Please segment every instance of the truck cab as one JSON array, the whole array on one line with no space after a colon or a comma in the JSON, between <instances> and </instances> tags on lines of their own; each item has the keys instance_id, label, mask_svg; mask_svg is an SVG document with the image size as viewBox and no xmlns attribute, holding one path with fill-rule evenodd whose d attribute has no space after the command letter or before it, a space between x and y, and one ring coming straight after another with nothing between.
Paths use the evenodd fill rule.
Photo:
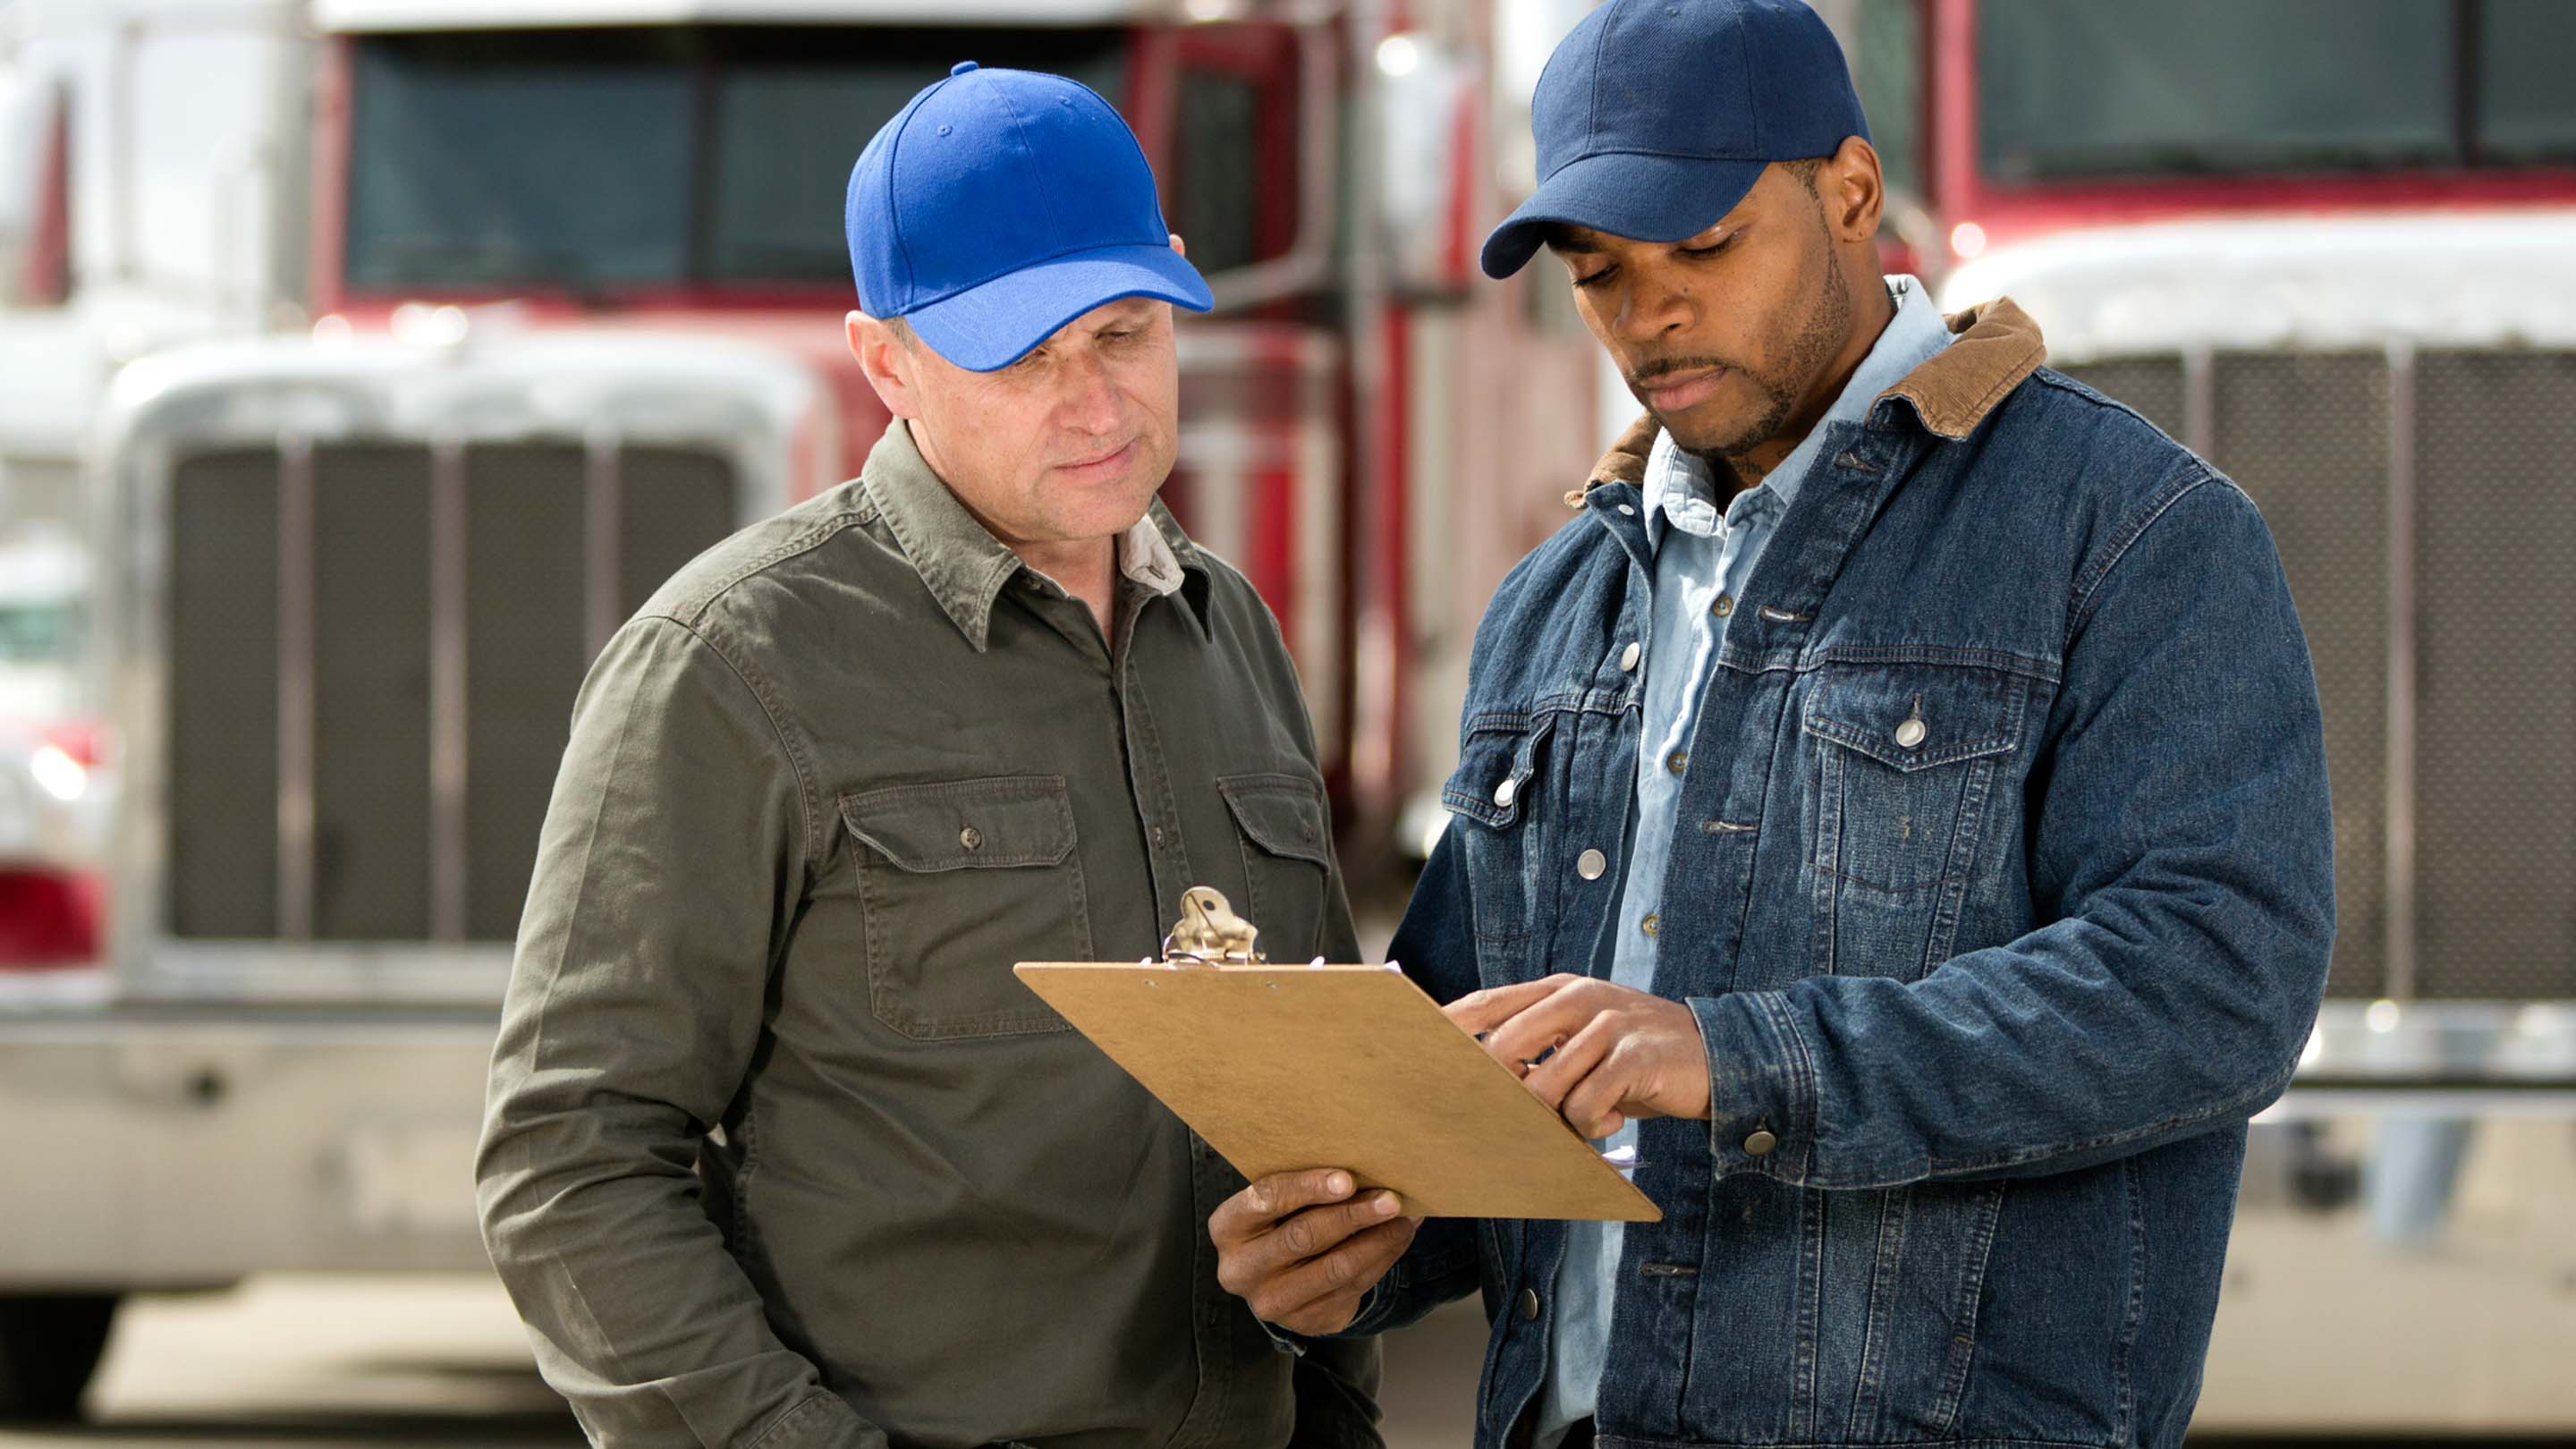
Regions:
<instances>
[{"instance_id":1,"label":"truck cab","mask_svg":"<svg viewBox=\"0 0 2576 1449\"><path fill-rule=\"evenodd\" d=\"M2576 1231L2576 943L2565 843L2576 840L2576 775L2560 745L2576 574L2556 541L2575 523L2562 462L2576 435L2576 113L2561 71L2576 46L2576 8L2505 0L2101 6L2034 0L1863 0L1864 52L1913 58L1879 75L1924 212L1916 227L1949 309L2008 294L2042 326L2053 365L2154 422L2240 484L2266 516L2305 625L2322 702L2337 845L2337 938L2323 1013L2288 1096L2256 1121L2197 1427L2219 1432L2566 1433L2576 1418L2565 1375L2564 1248Z\"/></svg>"},{"instance_id":2,"label":"truck cab","mask_svg":"<svg viewBox=\"0 0 2576 1449\"><path fill-rule=\"evenodd\" d=\"M105 824L67 875L93 883L89 962L0 958L0 1108L48 1125L47 1167L0 1183L0 1416L75 1406L118 1296L276 1270L481 1267L469 1170L497 1004L572 699L595 651L664 576L727 533L853 475L887 420L844 350L842 317L855 298L839 220L848 167L874 128L957 60L1058 70L1090 83L1132 120L1218 308L1183 325L1180 459L1164 496L1197 539L1244 570L1274 609L1304 678L1352 859L1369 857L1413 778L1438 771L1475 615L1493 578L1550 527L1597 444L1590 342L1521 287L1469 288L1470 235L1511 180L1480 63L1493 20L1482 0L1421 8L1401 29L1369 7L970 0L937 18L867 0L332 0L225 8L199 0L129 0L116 23L69 0L31 0L44 23L17 58L54 79L76 165L28 192L63 218L59 292L11 313L0 374L0 456L39 460L92 559L81 654ZM193 124L225 135L184 177L238 266L222 288L119 261L152 253L119 179L183 153ZM51 387L46 442L8 454L10 407Z\"/></svg>"}]
</instances>

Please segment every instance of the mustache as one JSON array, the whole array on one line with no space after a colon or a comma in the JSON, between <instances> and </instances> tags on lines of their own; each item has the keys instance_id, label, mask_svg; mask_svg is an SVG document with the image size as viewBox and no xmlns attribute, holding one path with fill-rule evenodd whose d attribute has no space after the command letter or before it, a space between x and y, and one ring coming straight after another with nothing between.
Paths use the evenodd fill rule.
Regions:
<instances>
[{"instance_id":1,"label":"mustache","mask_svg":"<svg viewBox=\"0 0 2576 1449\"><path fill-rule=\"evenodd\" d=\"M1645 363L1626 375L1629 386L1642 390L1671 375L1715 369L1743 370L1729 360L1709 356L1661 358Z\"/></svg>"}]
</instances>

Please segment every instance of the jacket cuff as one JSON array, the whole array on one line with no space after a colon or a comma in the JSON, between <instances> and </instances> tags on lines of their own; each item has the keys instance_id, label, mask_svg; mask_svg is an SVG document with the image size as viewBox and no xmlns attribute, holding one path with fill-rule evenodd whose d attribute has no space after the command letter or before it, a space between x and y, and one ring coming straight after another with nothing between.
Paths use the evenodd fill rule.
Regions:
<instances>
[{"instance_id":1,"label":"jacket cuff","mask_svg":"<svg viewBox=\"0 0 2576 1449\"><path fill-rule=\"evenodd\" d=\"M1753 992L1687 1001L1698 1021L1708 1059L1710 1083L1710 1147L1717 1174L1752 1172L1793 1184L1805 1181L1815 1136L1815 1078L1809 1053L1778 992Z\"/></svg>"}]
</instances>

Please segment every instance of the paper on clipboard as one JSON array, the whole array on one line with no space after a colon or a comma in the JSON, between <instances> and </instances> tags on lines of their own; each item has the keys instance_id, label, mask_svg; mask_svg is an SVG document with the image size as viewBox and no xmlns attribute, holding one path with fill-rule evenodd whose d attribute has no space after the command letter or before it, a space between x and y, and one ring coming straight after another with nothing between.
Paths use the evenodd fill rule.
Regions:
<instances>
[{"instance_id":1,"label":"paper on clipboard","mask_svg":"<svg viewBox=\"0 0 2576 1449\"><path fill-rule=\"evenodd\" d=\"M1650 1200L1399 972L1372 966L1318 966L1023 963L1014 968L1020 979L1141 1083L1247 1177L1314 1167L1348 1168L1362 1187L1392 1188L1412 1215L1649 1221L1661 1218Z\"/></svg>"}]
</instances>

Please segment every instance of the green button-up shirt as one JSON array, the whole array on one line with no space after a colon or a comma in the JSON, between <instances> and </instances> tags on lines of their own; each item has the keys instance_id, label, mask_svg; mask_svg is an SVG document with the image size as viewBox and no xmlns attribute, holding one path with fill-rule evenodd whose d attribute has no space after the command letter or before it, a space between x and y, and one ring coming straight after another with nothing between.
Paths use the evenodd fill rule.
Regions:
<instances>
[{"instance_id":1,"label":"green button-up shirt","mask_svg":"<svg viewBox=\"0 0 2576 1449\"><path fill-rule=\"evenodd\" d=\"M878 1446L1262 1446L1373 1444L1374 1346L1283 1351L1217 1282L1205 1219L1241 1180L1161 1106L1015 979L1014 962L1153 956L1191 884L1215 885L1258 927L1272 960L1357 959L1309 723L1276 623L1239 573L1195 549L1160 505L1122 543L1115 648L1085 606L989 535L932 472L898 421L857 479L731 539L689 565L615 636L585 682L548 814L493 1065L479 1174L486 1238L552 1382L601 1445Z\"/></svg>"}]
</instances>

